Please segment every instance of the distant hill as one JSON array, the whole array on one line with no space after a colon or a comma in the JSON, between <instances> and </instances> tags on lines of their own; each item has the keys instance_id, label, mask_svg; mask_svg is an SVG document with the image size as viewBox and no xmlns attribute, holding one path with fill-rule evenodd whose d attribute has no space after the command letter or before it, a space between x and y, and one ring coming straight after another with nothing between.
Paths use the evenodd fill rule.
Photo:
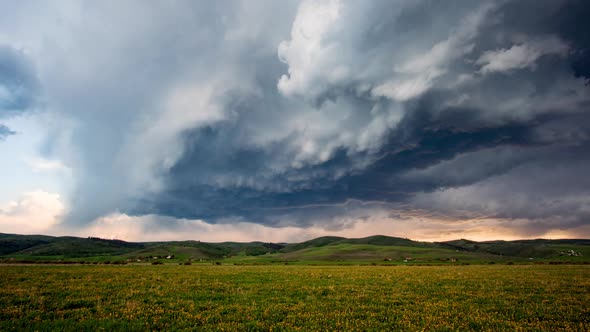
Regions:
<instances>
[{"instance_id":1,"label":"distant hill","mask_svg":"<svg viewBox=\"0 0 590 332\"><path fill-rule=\"evenodd\" d=\"M300 250L312 247L321 247L339 242L347 239L342 237L329 236L325 236L303 242L290 244L281 250L283 252L291 252Z\"/></svg>"},{"instance_id":2,"label":"distant hill","mask_svg":"<svg viewBox=\"0 0 590 332\"><path fill-rule=\"evenodd\" d=\"M117 240L109 240L97 238L57 237L38 235L26 235L0 234L0 255L55 256L61 256L70 258L79 257L84 257L100 255L116 255L141 249L146 246L141 243L134 243Z\"/></svg>"},{"instance_id":3,"label":"distant hill","mask_svg":"<svg viewBox=\"0 0 590 332\"><path fill-rule=\"evenodd\" d=\"M0 255L4 255L16 253L23 250L39 245L48 244L56 240L54 237L38 235L30 235L25 236L21 235L5 234L0 233Z\"/></svg>"},{"instance_id":4,"label":"distant hill","mask_svg":"<svg viewBox=\"0 0 590 332\"><path fill-rule=\"evenodd\" d=\"M362 262L425 263L465 262L542 261L590 262L590 240L582 239L548 240L488 241L478 242L465 239L441 242L421 242L403 238L378 235L362 238L349 238L330 236L321 237L304 242L287 244L279 243L250 242L246 243L233 242L211 243L196 241L130 242L97 238L59 237L40 235L0 234L0 258L3 262L26 261L90 261L151 262L164 259L182 262L191 261L196 262L219 261L237 264L287 263L292 262L358 263Z\"/></svg>"},{"instance_id":5,"label":"distant hill","mask_svg":"<svg viewBox=\"0 0 590 332\"><path fill-rule=\"evenodd\" d=\"M329 236L322 237L299 243L290 244L280 251L286 253L302 250L308 248L314 248L342 244L363 244L379 246L397 246L420 247L429 247L436 246L432 243L418 242L403 238L393 237L381 235L372 236L363 238L348 238Z\"/></svg>"},{"instance_id":6,"label":"distant hill","mask_svg":"<svg viewBox=\"0 0 590 332\"><path fill-rule=\"evenodd\" d=\"M590 240L578 239L570 239L548 240L544 239L528 240L504 241L488 241L478 242L463 239L459 240L443 242L438 243L440 246L462 251L485 253L503 256L535 258L543 258L555 256L566 250L573 250L569 247L575 247L584 252L590 245Z\"/></svg>"}]
</instances>

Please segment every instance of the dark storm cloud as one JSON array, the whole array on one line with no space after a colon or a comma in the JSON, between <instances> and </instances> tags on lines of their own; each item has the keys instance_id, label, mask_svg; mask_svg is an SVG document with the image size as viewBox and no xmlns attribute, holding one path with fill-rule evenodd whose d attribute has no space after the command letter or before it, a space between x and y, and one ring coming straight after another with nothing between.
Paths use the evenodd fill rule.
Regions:
<instances>
[{"instance_id":1,"label":"dark storm cloud","mask_svg":"<svg viewBox=\"0 0 590 332\"><path fill-rule=\"evenodd\" d=\"M0 44L0 119L12 117L22 114L35 106L39 95L39 83L35 69L29 58L21 51L7 45ZM0 124L0 142L8 136L17 134L5 125Z\"/></svg>"},{"instance_id":2,"label":"dark storm cloud","mask_svg":"<svg viewBox=\"0 0 590 332\"><path fill-rule=\"evenodd\" d=\"M13 135L17 133L13 131L9 128L4 125L0 124L0 141L4 140L7 136Z\"/></svg>"},{"instance_id":3,"label":"dark storm cloud","mask_svg":"<svg viewBox=\"0 0 590 332\"><path fill-rule=\"evenodd\" d=\"M555 33L572 46L572 52L570 53L568 61L576 76L590 78L590 35L588 32L590 29L590 24L588 17L590 14L590 6L587 1L581 0L557 1L543 0L545 1L516 1L508 2L503 8L503 12L505 16L505 22L523 30L529 31L532 33ZM524 16L519 14L531 8L541 8L537 11L537 15L530 15Z\"/></svg>"},{"instance_id":4,"label":"dark storm cloud","mask_svg":"<svg viewBox=\"0 0 590 332\"><path fill-rule=\"evenodd\" d=\"M0 44L0 117L5 116L13 115L29 108L33 105L38 94L39 85L34 68L24 53L9 46Z\"/></svg>"},{"instance_id":5,"label":"dark storm cloud","mask_svg":"<svg viewBox=\"0 0 590 332\"><path fill-rule=\"evenodd\" d=\"M372 211L414 209L458 217L464 214L519 220L522 230L580 226L589 210L590 192L585 185L585 168L589 168L590 130L588 72L588 5L586 1L343 1L261 2L241 1L199 3L87 2L64 11L47 9L65 25L47 24L43 46L33 57L40 80L21 52L12 47L0 48L0 109L31 108L42 88L47 110L58 118L43 152L71 167L75 182L66 223L80 226L112 212L197 219L212 223L247 221L270 225L321 226L336 229L371 216Z\"/></svg>"},{"instance_id":6,"label":"dark storm cloud","mask_svg":"<svg viewBox=\"0 0 590 332\"><path fill-rule=\"evenodd\" d=\"M271 85L285 68L278 63L252 69L268 74L256 74L262 94L249 99L234 98L225 105L236 111L232 120L188 132L184 137L185 149L182 156L165 176L165 189L153 196L144 197L132 212L137 214L152 213L184 218L200 218L212 222L224 222L232 218L274 225L344 225L339 220L355 211L413 206L437 209L446 213L461 209L499 218L529 218L539 221L526 224L530 228L540 227L539 223L557 227L571 227L581 222L587 202L554 200L560 195L587 197L586 187L573 185L588 161L581 157L588 149L588 90L575 78L582 73L578 56L587 46L584 36L572 31L568 18L586 7L580 2L505 2L488 8L480 3L469 1L442 5L437 2L420 2L396 7L388 3L376 3L358 9L359 17L341 8L351 21L334 21L337 33L355 31L351 37L325 32L331 48L313 50L314 44L306 48L296 39L278 49L282 60L289 65L289 75L280 79L277 92ZM260 145L246 144L261 121L287 129L282 123L298 119L285 111L303 114L301 108L311 108L313 112L329 114L334 106L344 111L351 110L345 119L331 113L340 133L352 133L356 138L369 132L371 144L360 146L359 140L342 140L326 149L326 158L314 152L294 163L300 155L292 143L302 137L323 148L334 136L323 137L295 131ZM536 175L559 164L560 171L551 176L571 185L545 187L538 185ZM469 190L476 201L463 206L450 197L458 190ZM525 195L529 189L536 194L518 204L505 204L511 195ZM305 50L319 62L317 66L298 62ZM428 53L416 64L406 59L422 49ZM482 200L502 202L491 207L478 200L480 194ZM388 66L401 67L397 73L388 74ZM316 117L326 128L330 132L328 120ZM560 18L556 24L545 24L550 17ZM368 12L375 21L359 18ZM574 216L564 217L577 204ZM370 129L372 123L381 123L377 130ZM310 15L314 14L301 9L299 15ZM362 205L349 202L373 202Z\"/></svg>"},{"instance_id":7,"label":"dark storm cloud","mask_svg":"<svg viewBox=\"0 0 590 332\"><path fill-rule=\"evenodd\" d=\"M212 221L231 215L275 225L288 222L300 225L312 224L318 220L337 219L326 216L340 216L362 206L343 209L342 204L350 199L371 202L380 201L376 205L380 208L387 202L393 203L406 201L410 195L420 191L429 191L452 185L465 184L485 179L493 172L501 173L514 162L508 161L509 166L500 165L492 171L481 168L486 173L457 176L459 183L440 179L446 175L435 174L416 179L402 175L408 171L438 165L460 154L500 146L514 146L533 145L530 128L517 124L511 126L483 128L462 131L452 127L445 127L445 121L430 121L415 115L421 112L417 110L399 123L408 131L397 132L389 138L390 144L385 146L373 164L358 171L352 171L354 162L343 150L336 153L333 158L324 163L298 170L300 178L287 180L288 175L280 174L265 180L275 185L263 186L263 182L245 183L223 188L195 184L194 179L202 175L206 178L217 172L227 175L237 173L245 178L249 176L255 178L256 173L268 174L263 161L269 158L260 151L249 151L229 152L230 161L224 158L221 162L215 157L228 151L218 149L217 140L207 137L208 144L198 145L200 150L186 150L192 159L207 156L211 159L201 161L184 159L173 168L167 192L156 195L150 209L141 212L169 215L181 218L202 218ZM338 178L333 177L340 170L345 170L345 175ZM376 204L371 203L361 207L367 210ZM214 153L205 153L204 148L218 152ZM194 172L195 165L199 165L200 172ZM211 135L212 130L208 128L206 136ZM143 209L151 205L144 202Z\"/></svg>"},{"instance_id":8,"label":"dark storm cloud","mask_svg":"<svg viewBox=\"0 0 590 332\"><path fill-rule=\"evenodd\" d=\"M55 39L57 53L46 60L50 65L45 74L48 93L52 96L54 111L75 124L67 131L56 127L54 143L47 146L48 153L58 154L72 168L77 182L70 204L72 208L66 219L70 225L83 224L112 211L129 209L132 198L160 190L158 174L165 171L181 152L184 147L178 136L184 131L231 117L231 111L223 109L233 93L254 94L250 89L250 80L255 80L246 64L272 52L274 59L275 49L265 44L275 41L272 31L262 31L262 23L273 25L273 29L280 31L282 25L288 26L289 22L281 22L270 15L285 15L293 5L287 2L281 5L263 2L249 6L239 1L210 4L186 1L172 4L154 3L147 5L130 2L117 7L114 13L108 3L85 3L83 11L96 19L78 21L74 19L75 30L69 32L68 38ZM61 147L62 141L73 141L72 146ZM133 16L133 24L128 24L129 16Z\"/></svg>"}]
</instances>

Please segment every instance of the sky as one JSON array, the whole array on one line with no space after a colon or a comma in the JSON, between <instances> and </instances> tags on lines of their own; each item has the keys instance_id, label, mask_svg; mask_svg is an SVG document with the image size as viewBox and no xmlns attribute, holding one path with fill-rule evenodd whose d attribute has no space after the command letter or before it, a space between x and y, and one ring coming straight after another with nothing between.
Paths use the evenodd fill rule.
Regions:
<instances>
[{"instance_id":1,"label":"sky","mask_svg":"<svg viewBox=\"0 0 590 332\"><path fill-rule=\"evenodd\" d=\"M174 1L16 1L0 0L0 233L94 236L132 241L180 240L297 242L325 235L361 237L379 234L429 241L460 239L590 238L590 2L583 0L520 0L476 1L470 0L276 1L270 0Z\"/></svg>"}]
</instances>

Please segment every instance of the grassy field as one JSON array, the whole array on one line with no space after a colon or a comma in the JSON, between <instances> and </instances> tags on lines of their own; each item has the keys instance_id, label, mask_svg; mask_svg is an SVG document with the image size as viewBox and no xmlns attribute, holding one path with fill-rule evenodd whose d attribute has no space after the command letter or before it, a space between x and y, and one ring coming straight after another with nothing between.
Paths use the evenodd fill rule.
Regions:
<instances>
[{"instance_id":1,"label":"grassy field","mask_svg":"<svg viewBox=\"0 0 590 332\"><path fill-rule=\"evenodd\" d=\"M121 330L132 331L155 330L376 330L557 330L590 331L590 266L586 265L394 266L233 266L226 265L192 266L165 265L161 266L35 266L14 265L0 267L0 331L19 330Z\"/></svg>"}]
</instances>

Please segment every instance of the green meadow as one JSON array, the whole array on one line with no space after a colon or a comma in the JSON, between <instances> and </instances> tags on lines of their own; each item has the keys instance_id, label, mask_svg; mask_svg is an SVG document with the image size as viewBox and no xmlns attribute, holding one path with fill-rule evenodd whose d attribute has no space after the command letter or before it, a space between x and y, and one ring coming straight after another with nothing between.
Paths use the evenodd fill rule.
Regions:
<instances>
[{"instance_id":1,"label":"green meadow","mask_svg":"<svg viewBox=\"0 0 590 332\"><path fill-rule=\"evenodd\" d=\"M270 331L322 331L326 330L361 331L401 330L408 331L436 330L551 331L590 331L590 265L513 265L379 266L363 265L333 266L271 265L249 266L223 264L193 265L14 265L0 265L0 331L83 331L110 330L133 331L159 330Z\"/></svg>"}]
</instances>

